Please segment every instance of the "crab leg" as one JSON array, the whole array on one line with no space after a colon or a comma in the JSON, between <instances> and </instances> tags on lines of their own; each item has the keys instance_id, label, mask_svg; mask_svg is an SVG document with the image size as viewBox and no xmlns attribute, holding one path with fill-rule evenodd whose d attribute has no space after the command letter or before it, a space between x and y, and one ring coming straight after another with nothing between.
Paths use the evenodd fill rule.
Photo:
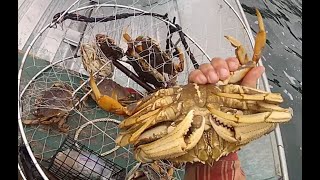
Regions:
<instances>
[{"instance_id":1,"label":"crab leg","mask_svg":"<svg viewBox=\"0 0 320 180\"><path fill-rule=\"evenodd\" d=\"M69 131L70 128L69 125L65 124L65 123L67 119L67 113L63 118L58 121L58 127L60 131L65 132L65 133Z\"/></svg>"},{"instance_id":2,"label":"crab leg","mask_svg":"<svg viewBox=\"0 0 320 180\"><path fill-rule=\"evenodd\" d=\"M95 100L97 103L103 110L114 113L118 115L128 115L128 112L125 107L122 106L117 100L112 98L112 97L106 95L102 95L99 90L97 86L93 77L92 73L90 73L90 85L92 89L93 95L94 93Z\"/></svg>"},{"instance_id":3,"label":"crab leg","mask_svg":"<svg viewBox=\"0 0 320 180\"><path fill-rule=\"evenodd\" d=\"M288 122L292 117L292 111L289 107L289 109L283 109L283 111L262 112L261 113L245 115L237 114L229 114L216 109L209 105L208 106L209 111L216 117L224 120L232 126L238 126L237 123L255 123L270 122L275 123Z\"/></svg>"},{"instance_id":4,"label":"crab leg","mask_svg":"<svg viewBox=\"0 0 320 180\"><path fill-rule=\"evenodd\" d=\"M145 130L157 124L165 121L169 121L173 120L179 116L182 107L182 103L180 103L172 106L170 106L164 109L159 113L158 113L161 109L154 110L147 114L141 116L141 118L127 119L121 122L119 126L119 128L123 128L132 126L132 129L128 129L126 136L119 137L117 140L117 144L121 146L125 146L129 143L137 143L139 138L141 134L145 132Z\"/></svg>"},{"instance_id":5,"label":"crab leg","mask_svg":"<svg viewBox=\"0 0 320 180\"><path fill-rule=\"evenodd\" d=\"M174 66L176 71L178 72L182 72L184 69L184 56L182 50L180 48L176 48L177 54L178 52L179 63Z\"/></svg>"},{"instance_id":6,"label":"crab leg","mask_svg":"<svg viewBox=\"0 0 320 180\"><path fill-rule=\"evenodd\" d=\"M257 64L261 56L261 54L265 46L266 42L266 34L264 25L262 17L260 13L256 7L256 12L258 20L259 30L259 31L256 36L254 49L254 53L252 61L256 62Z\"/></svg>"},{"instance_id":7,"label":"crab leg","mask_svg":"<svg viewBox=\"0 0 320 180\"><path fill-rule=\"evenodd\" d=\"M221 87L216 87L210 86L209 90L210 96L207 97L207 101L210 103L220 102L226 107L238 109L246 109L253 110L259 108L269 109L274 110L280 110L284 108L277 106L284 101L280 93L272 93L259 90L256 90L249 88L237 85L226 85ZM232 88L226 88L230 86Z\"/></svg>"},{"instance_id":8,"label":"crab leg","mask_svg":"<svg viewBox=\"0 0 320 180\"><path fill-rule=\"evenodd\" d=\"M221 93L217 93L216 95L223 97L225 97L235 99L246 100L263 101L276 103L280 103L283 102L283 97L282 99L281 94L272 93L264 94L256 94L252 95L244 94L239 94Z\"/></svg>"},{"instance_id":9,"label":"crab leg","mask_svg":"<svg viewBox=\"0 0 320 180\"><path fill-rule=\"evenodd\" d=\"M41 123L40 122L40 120L38 119L36 120L26 120L22 121L24 124L29 125L33 125Z\"/></svg>"},{"instance_id":10,"label":"crab leg","mask_svg":"<svg viewBox=\"0 0 320 180\"><path fill-rule=\"evenodd\" d=\"M226 39L228 39L232 46L236 48L235 53L236 51L236 55L240 62L242 66L239 69L232 73L230 77L226 80L222 82L222 84L235 83L236 83L242 80L245 75L254 67L255 67L259 60L266 43L266 34L264 25L262 17L257 8L256 10L256 14L258 19L259 31L256 36L255 40L255 44L253 52L253 56L250 62L247 54L246 51L242 45L238 40L231 36L225 36Z\"/></svg>"},{"instance_id":11,"label":"crab leg","mask_svg":"<svg viewBox=\"0 0 320 180\"><path fill-rule=\"evenodd\" d=\"M159 114L158 119L161 119L161 116L169 116L176 113L181 110L181 104L175 104L171 107L169 106L168 108L164 109L158 109L160 108L171 104L179 98L179 94L175 97L169 96L171 95L178 91L180 89L169 88L171 89L163 89L158 91L152 96L153 98L146 99L142 99L142 100L138 102L136 108L132 108L129 112L135 112L135 113L120 123L119 127L121 128L125 128L137 123L138 123L146 119L150 116L160 111L160 110L164 110ZM160 99L156 99L160 97L162 97ZM140 116L142 115L140 114L146 114L144 115ZM171 118L166 118L169 119Z\"/></svg>"},{"instance_id":12,"label":"crab leg","mask_svg":"<svg viewBox=\"0 0 320 180\"><path fill-rule=\"evenodd\" d=\"M174 104L163 109L156 109L151 111L145 114L144 113L140 113L144 115L134 117L130 117L126 119L119 124L119 128L126 128L136 124L140 124L140 123L145 121L146 120L153 120L158 123L159 122L167 121L172 120L180 115L180 112L182 108L182 103L176 103L178 104ZM156 115L154 119L150 119L151 116L153 116ZM139 112L136 114L140 114Z\"/></svg>"},{"instance_id":13,"label":"crab leg","mask_svg":"<svg viewBox=\"0 0 320 180\"><path fill-rule=\"evenodd\" d=\"M241 94L245 94L243 93L251 95L254 94L268 94L269 92L262 90L261 90L254 88L238 85L232 84L231 84L227 84L229 85L225 85L219 86L219 89L222 90L220 91L224 93Z\"/></svg>"}]
</instances>

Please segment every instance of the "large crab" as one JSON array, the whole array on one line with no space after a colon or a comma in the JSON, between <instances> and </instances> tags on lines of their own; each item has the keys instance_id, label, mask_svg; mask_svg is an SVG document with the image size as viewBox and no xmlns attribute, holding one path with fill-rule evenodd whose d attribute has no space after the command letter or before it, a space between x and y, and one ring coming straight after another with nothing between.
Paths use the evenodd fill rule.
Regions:
<instances>
[{"instance_id":1,"label":"large crab","mask_svg":"<svg viewBox=\"0 0 320 180\"><path fill-rule=\"evenodd\" d=\"M184 58L183 53L180 48L176 47L172 57L168 51L162 51L159 43L150 37L138 36L134 41L131 37L126 31L123 36L127 43L128 47L126 54L129 60L129 62L133 67L138 76L147 82L155 86L155 88L160 88L172 86L176 84L176 78L178 73L183 71L184 67ZM173 57L179 57L179 64L174 64Z\"/></svg>"},{"instance_id":2,"label":"large crab","mask_svg":"<svg viewBox=\"0 0 320 180\"><path fill-rule=\"evenodd\" d=\"M125 107L117 101L109 96L101 94L98 89L92 76L90 76L90 84L98 104L102 109L126 116L119 126L121 130L115 142L120 146L125 146L132 143L135 147L135 158L141 162L151 162L155 160L169 160L175 162L192 162L213 163L221 157L230 153L238 150L245 145L258 138L273 131L277 124L288 122L292 117L292 109L279 107L283 100L281 94L268 92L231 83L239 83L246 74L259 60L266 41L266 35L261 15L256 9L260 31L256 37L253 58L247 62L240 60L245 63L236 71L231 76L227 81L215 85L211 84L204 85L200 85L192 83L182 86L177 86L165 89L161 89L147 96L135 103ZM228 36L234 46L235 39ZM236 44L237 49L242 48L242 44ZM237 50L236 53L241 60L241 58Z\"/></svg>"},{"instance_id":3,"label":"large crab","mask_svg":"<svg viewBox=\"0 0 320 180\"><path fill-rule=\"evenodd\" d=\"M35 101L36 106L36 110L31 113L36 117L33 119L24 120L23 123L27 125L41 124L48 125L56 124L58 128L61 132L68 132L69 128L70 127L66 124L66 120L70 112L73 107L74 101L72 93L72 88L68 85L64 83L55 83L38 98Z\"/></svg>"},{"instance_id":4,"label":"large crab","mask_svg":"<svg viewBox=\"0 0 320 180\"><path fill-rule=\"evenodd\" d=\"M80 46L80 50L82 57L82 63L85 70L90 73L96 73L97 71L98 76L103 77L110 77L113 75L114 67L111 61L103 57L102 54L99 49L95 43L89 44L91 43L82 43ZM112 58L114 54L109 55L110 55L106 57Z\"/></svg>"}]
</instances>

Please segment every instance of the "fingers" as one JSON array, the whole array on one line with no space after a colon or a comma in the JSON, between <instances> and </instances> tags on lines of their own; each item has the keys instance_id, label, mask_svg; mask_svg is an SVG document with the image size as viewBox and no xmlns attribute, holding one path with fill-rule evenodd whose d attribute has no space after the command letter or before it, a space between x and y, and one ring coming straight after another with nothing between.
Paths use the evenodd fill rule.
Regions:
<instances>
[{"instance_id":1,"label":"fingers","mask_svg":"<svg viewBox=\"0 0 320 180\"><path fill-rule=\"evenodd\" d=\"M237 58L233 57L230 57L225 60L221 58L213 58L211 62L212 63L208 63L200 65L199 69L195 70L189 74L189 82L194 82L200 84L212 83L214 84L218 82L219 80L223 80L227 79L230 75L230 71L233 71L237 70L240 64Z\"/></svg>"},{"instance_id":2,"label":"fingers","mask_svg":"<svg viewBox=\"0 0 320 180\"><path fill-rule=\"evenodd\" d=\"M213 66L209 63L208 64L204 64L200 65L199 69L200 69L201 72L205 75L208 82L209 83L215 83L220 80L219 79L219 78L217 73Z\"/></svg>"},{"instance_id":3,"label":"fingers","mask_svg":"<svg viewBox=\"0 0 320 180\"><path fill-rule=\"evenodd\" d=\"M260 67L256 67L250 70L246 75L242 81L241 85L249 87L255 88L258 80L264 72L265 70L266 69L262 66L258 66Z\"/></svg>"},{"instance_id":4,"label":"fingers","mask_svg":"<svg viewBox=\"0 0 320 180\"><path fill-rule=\"evenodd\" d=\"M232 72L237 70L239 68L240 64L238 59L234 57L230 57L226 59L227 65L228 63L229 71L230 71Z\"/></svg>"},{"instance_id":5,"label":"fingers","mask_svg":"<svg viewBox=\"0 0 320 180\"><path fill-rule=\"evenodd\" d=\"M238 59L234 57L230 57L225 60L221 58L213 58L211 62L212 63L208 63L200 65L199 69L192 71L189 76L189 80L190 82L194 82L200 84L205 84L210 83L214 84L218 82L219 80L223 80L227 79L230 75L230 72L235 71L239 68L240 64ZM265 71L264 67L260 66L261 67L256 67L250 70L243 79L241 85L255 88L258 80L264 72Z\"/></svg>"},{"instance_id":6,"label":"fingers","mask_svg":"<svg viewBox=\"0 0 320 180\"><path fill-rule=\"evenodd\" d=\"M207 83L207 79L205 75L202 73L200 69L199 69L192 71L189 76L189 82L193 82L199 84L205 84Z\"/></svg>"},{"instance_id":7,"label":"fingers","mask_svg":"<svg viewBox=\"0 0 320 180\"><path fill-rule=\"evenodd\" d=\"M219 79L223 80L227 79L230 75L229 68L227 62L221 58L213 58L211 62L211 64L216 71L217 75L218 75Z\"/></svg>"}]
</instances>

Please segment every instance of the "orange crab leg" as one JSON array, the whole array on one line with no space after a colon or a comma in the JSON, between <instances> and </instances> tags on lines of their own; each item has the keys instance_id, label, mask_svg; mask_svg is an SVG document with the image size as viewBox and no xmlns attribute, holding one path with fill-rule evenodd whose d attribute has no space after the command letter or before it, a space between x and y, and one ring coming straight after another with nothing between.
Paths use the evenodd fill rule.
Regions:
<instances>
[{"instance_id":1,"label":"orange crab leg","mask_svg":"<svg viewBox=\"0 0 320 180\"><path fill-rule=\"evenodd\" d=\"M102 95L99 90L91 73L90 75L90 85L92 89L92 91L95 97L95 100L97 103L103 110L114 113L118 115L127 115L127 111L126 108L121 105L117 100L112 98L112 97L106 95Z\"/></svg>"}]
</instances>

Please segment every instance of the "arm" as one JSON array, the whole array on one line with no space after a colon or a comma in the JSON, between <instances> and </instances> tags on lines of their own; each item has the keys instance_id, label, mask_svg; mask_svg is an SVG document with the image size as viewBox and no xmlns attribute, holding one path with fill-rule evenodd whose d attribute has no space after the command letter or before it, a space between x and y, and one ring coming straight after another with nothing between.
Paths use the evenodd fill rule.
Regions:
<instances>
[{"instance_id":1,"label":"arm","mask_svg":"<svg viewBox=\"0 0 320 180\"><path fill-rule=\"evenodd\" d=\"M205 180L209 179L222 180L243 180L246 178L244 173L241 168L237 153L231 153L227 156L223 157L216 162L213 166L201 164L202 163L187 164L186 167L185 180ZM225 80L230 76L230 72L237 70L239 66L239 62L237 58L231 57L226 59L218 58L213 58L211 63L202 64L198 69L190 73L189 78L189 82L194 82L199 84L216 83L220 80ZM257 82L257 81L264 72L264 67L256 67L249 71L240 84L244 86L255 87Z\"/></svg>"}]
</instances>

